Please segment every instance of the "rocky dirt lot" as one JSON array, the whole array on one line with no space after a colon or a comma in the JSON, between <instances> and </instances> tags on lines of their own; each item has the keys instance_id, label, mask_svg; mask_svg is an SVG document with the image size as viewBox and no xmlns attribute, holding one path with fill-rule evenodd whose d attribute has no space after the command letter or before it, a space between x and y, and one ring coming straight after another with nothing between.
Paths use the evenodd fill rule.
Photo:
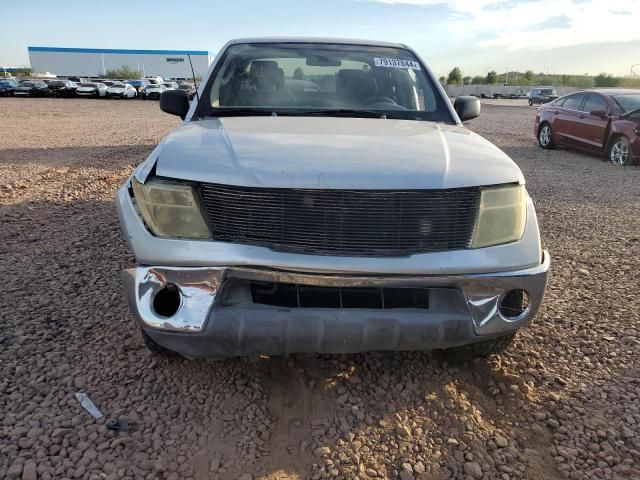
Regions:
<instances>
[{"instance_id":1,"label":"rocky dirt lot","mask_svg":"<svg viewBox=\"0 0 640 480\"><path fill-rule=\"evenodd\" d=\"M539 213L544 244L551 252L553 269L545 303L534 325L521 333L510 352L484 360L464 361L443 353L377 353L343 356L301 356L255 360L233 359L221 363L155 358L145 349L121 293L119 271L135 263L120 233L113 201L116 188L178 120L160 112L156 102L83 100L0 99L0 366L0 478L31 480L72 478L105 479L403 479L640 479L640 273L640 168L615 168L595 157L564 151L544 151L536 146L532 132L535 108L488 105L470 127L498 144L522 167ZM80 405L74 394L85 391L106 416L96 422ZM137 422L137 429L118 433L107 429L107 421L124 418Z\"/></svg>"}]
</instances>

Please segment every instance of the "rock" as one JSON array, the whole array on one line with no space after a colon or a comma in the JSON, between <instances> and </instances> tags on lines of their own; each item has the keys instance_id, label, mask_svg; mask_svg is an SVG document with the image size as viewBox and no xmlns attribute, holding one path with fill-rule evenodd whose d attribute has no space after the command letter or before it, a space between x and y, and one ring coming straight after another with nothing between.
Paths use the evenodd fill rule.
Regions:
<instances>
[{"instance_id":1,"label":"rock","mask_svg":"<svg viewBox=\"0 0 640 480\"><path fill-rule=\"evenodd\" d=\"M420 475L424 474L426 470L426 469L422 461L420 461L413 465L413 468L414 472Z\"/></svg>"},{"instance_id":2,"label":"rock","mask_svg":"<svg viewBox=\"0 0 640 480\"><path fill-rule=\"evenodd\" d=\"M330 455L331 451L329 447L323 446L324 447L319 447L314 450L314 455L317 457L322 457Z\"/></svg>"},{"instance_id":3,"label":"rock","mask_svg":"<svg viewBox=\"0 0 640 480\"><path fill-rule=\"evenodd\" d=\"M405 470L402 470L399 475L400 480L415 480L413 474Z\"/></svg>"},{"instance_id":4,"label":"rock","mask_svg":"<svg viewBox=\"0 0 640 480\"><path fill-rule=\"evenodd\" d=\"M477 462L466 462L464 465L464 472L468 475L475 479L479 480L482 479L483 475L482 470L480 466Z\"/></svg>"},{"instance_id":5,"label":"rock","mask_svg":"<svg viewBox=\"0 0 640 480\"><path fill-rule=\"evenodd\" d=\"M495 444L500 448L505 448L509 446L508 440L504 437L498 434L494 436L494 440Z\"/></svg>"},{"instance_id":6,"label":"rock","mask_svg":"<svg viewBox=\"0 0 640 480\"><path fill-rule=\"evenodd\" d=\"M412 464L406 463L402 463L402 465L401 466L403 471L407 471L408 472L413 473L413 469L411 465Z\"/></svg>"},{"instance_id":7,"label":"rock","mask_svg":"<svg viewBox=\"0 0 640 480\"><path fill-rule=\"evenodd\" d=\"M396 428L397 433L402 437L405 438L411 436L411 428L406 425L402 424Z\"/></svg>"},{"instance_id":8,"label":"rock","mask_svg":"<svg viewBox=\"0 0 640 480\"><path fill-rule=\"evenodd\" d=\"M372 468L366 468L365 473L370 477L376 477L378 476L378 472Z\"/></svg>"},{"instance_id":9,"label":"rock","mask_svg":"<svg viewBox=\"0 0 640 480\"><path fill-rule=\"evenodd\" d=\"M219 457L216 456L211 460L209 470L212 472L217 472L221 465L221 461Z\"/></svg>"},{"instance_id":10,"label":"rock","mask_svg":"<svg viewBox=\"0 0 640 480\"><path fill-rule=\"evenodd\" d=\"M37 472L37 467L35 461L27 461L24 465L22 473L22 480L37 480L38 477Z\"/></svg>"},{"instance_id":11,"label":"rock","mask_svg":"<svg viewBox=\"0 0 640 480\"><path fill-rule=\"evenodd\" d=\"M16 479L20 478L21 475L23 470L23 466L22 463L15 463L11 465L11 467L7 470L6 474L6 478L10 480L12 479Z\"/></svg>"},{"instance_id":12,"label":"rock","mask_svg":"<svg viewBox=\"0 0 640 480\"><path fill-rule=\"evenodd\" d=\"M240 480L253 480L253 478L252 474L248 473L244 473L237 479Z\"/></svg>"}]
</instances>

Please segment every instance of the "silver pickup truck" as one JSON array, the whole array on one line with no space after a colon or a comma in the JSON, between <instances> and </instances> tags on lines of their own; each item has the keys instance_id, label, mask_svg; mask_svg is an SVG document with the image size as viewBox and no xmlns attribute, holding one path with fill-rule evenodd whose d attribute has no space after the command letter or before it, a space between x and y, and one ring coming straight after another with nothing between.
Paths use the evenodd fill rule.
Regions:
<instances>
[{"instance_id":1,"label":"silver pickup truck","mask_svg":"<svg viewBox=\"0 0 640 480\"><path fill-rule=\"evenodd\" d=\"M541 246L536 215L519 167L497 147L464 127L462 121L476 117L481 110L477 98L459 96L452 105L430 70L414 51L402 44L329 39L276 38L235 40L223 47L200 85L197 99L190 103L181 89L162 93L160 108L185 120L158 145L118 192L117 205L121 227L139 266L123 272L125 291L146 343L153 351L175 351L189 358L309 352L342 353L376 350L429 350L463 346L474 354L485 355L507 348L517 330L532 321L544 297L550 258Z\"/></svg>"}]
</instances>

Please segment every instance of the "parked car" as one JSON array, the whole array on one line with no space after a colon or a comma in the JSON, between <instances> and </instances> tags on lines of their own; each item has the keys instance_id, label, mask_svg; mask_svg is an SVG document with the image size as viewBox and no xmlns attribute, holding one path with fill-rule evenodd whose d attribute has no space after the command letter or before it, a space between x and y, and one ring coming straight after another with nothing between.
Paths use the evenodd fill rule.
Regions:
<instances>
[{"instance_id":1,"label":"parked car","mask_svg":"<svg viewBox=\"0 0 640 480\"><path fill-rule=\"evenodd\" d=\"M24 97L28 96L35 97L45 97L49 96L49 89L46 83L40 80L22 80L14 90L14 96L20 96Z\"/></svg>"},{"instance_id":2,"label":"parked car","mask_svg":"<svg viewBox=\"0 0 640 480\"><path fill-rule=\"evenodd\" d=\"M125 83L113 83L107 90L106 96L112 98L120 98L131 99L136 97L137 93L135 88L129 84Z\"/></svg>"},{"instance_id":3,"label":"parked car","mask_svg":"<svg viewBox=\"0 0 640 480\"><path fill-rule=\"evenodd\" d=\"M134 79L130 79L132 80L127 80L123 83L126 83L132 86L136 89L137 97L139 98L143 98L143 95L145 87L151 83L147 80L141 79L143 80Z\"/></svg>"},{"instance_id":4,"label":"parked car","mask_svg":"<svg viewBox=\"0 0 640 480\"><path fill-rule=\"evenodd\" d=\"M121 82L110 80L106 80L101 82L101 83L105 84L108 88L112 86L115 83L121 83Z\"/></svg>"},{"instance_id":5,"label":"parked car","mask_svg":"<svg viewBox=\"0 0 640 480\"><path fill-rule=\"evenodd\" d=\"M0 96L4 96L6 97L13 96L15 90L18 85L18 83L13 80L10 80L0 79Z\"/></svg>"},{"instance_id":6,"label":"parked car","mask_svg":"<svg viewBox=\"0 0 640 480\"><path fill-rule=\"evenodd\" d=\"M107 88L103 83L95 83L83 83L79 84L76 93L78 96L89 97L93 97L98 98L106 96Z\"/></svg>"},{"instance_id":7,"label":"parked car","mask_svg":"<svg viewBox=\"0 0 640 480\"><path fill-rule=\"evenodd\" d=\"M166 88L168 90L173 90L178 89L178 83L173 81L166 81L162 83Z\"/></svg>"},{"instance_id":8,"label":"parked car","mask_svg":"<svg viewBox=\"0 0 640 480\"><path fill-rule=\"evenodd\" d=\"M558 95L556 91L553 87L536 87L531 90L529 94L529 98L528 102L529 106L533 106L535 104L541 105L557 99Z\"/></svg>"},{"instance_id":9,"label":"parked car","mask_svg":"<svg viewBox=\"0 0 640 480\"><path fill-rule=\"evenodd\" d=\"M163 78L161 76L155 75L148 75L143 78L146 80L150 83L153 84L160 84L164 82Z\"/></svg>"},{"instance_id":10,"label":"parked car","mask_svg":"<svg viewBox=\"0 0 640 480\"><path fill-rule=\"evenodd\" d=\"M189 100L192 100L196 95L196 91L195 87L191 84L187 83L178 83L178 88L186 93Z\"/></svg>"},{"instance_id":11,"label":"parked car","mask_svg":"<svg viewBox=\"0 0 640 480\"><path fill-rule=\"evenodd\" d=\"M200 105L191 105L182 89L163 92L159 108L184 120L133 173L117 194L117 209L123 232L139 266L124 272L125 290L148 347L155 351L171 350L192 357L383 350L426 350L461 346L481 356L507 347L518 329L531 321L541 303L547 280L550 256L541 249L536 215L519 167L493 144L465 128L463 122L480 114L480 101L474 97L459 97L452 104L432 73L413 50L401 44L343 40L253 39L228 42L205 76ZM309 65L317 75L335 80L335 90L287 91L284 65Z\"/></svg>"},{"instance_id":12,"label":"parked car","mask_svg":"<svg viewBox=\"0 0 640 480\"><path fill-rule=\"evenodd\" d=\"M552 149L559 145L599 154L615 165L625 166L640 162L640 90L622 89L609 89L605 90L592 90L569 94L541 107L536 117L535 132L540 146L546 149Z\"/></svg>"},{"instance_id":13,"label":"parked car","mask_svg":"<svg viewBox=\"0 0 640 480\"><path fill-rule=\"evenodd\" d=\"M69 80L55 80L48 83L49 92L50 96L62 97L69 98L75 96L78 87L75 83Z\"/></svg>"},{"instance_id":14,"label":"parked car","mask_svg":"<svg viewBox=\"0 0 640 480\"><path fill-rule=\"evenodd\" d=\"M159 99L161 94L168 89L164 84L150 84L145 87L143 94L143 99Z\"/></svg>"}]
</instances>

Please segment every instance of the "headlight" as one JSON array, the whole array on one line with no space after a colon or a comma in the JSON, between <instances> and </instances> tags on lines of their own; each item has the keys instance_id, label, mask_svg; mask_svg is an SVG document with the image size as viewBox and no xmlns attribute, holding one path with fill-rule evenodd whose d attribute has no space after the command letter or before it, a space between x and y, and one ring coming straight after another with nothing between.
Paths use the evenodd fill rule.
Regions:
<instances>
[{"instance_id":1,"label":"headlight","mask_svg":"<svg viewBox=\"0 0 640 480\"><path fill-rule=\"evenodd\" d=\"M192 185L162 180L150 180L144 184L140 183L133 177L132 184L135 199L139 210L150 231L159 237L211 238L210 232L199 207L195 190Z\"/></svg>"},{"instance_id":2,"label":"headlight","mask_svg":"<svg viewBox=\"0 0 640 480\"><path fill-rule=\"evenodd\" d=\"M526 192L524 186L518 184L517 186L497 187L486 188L481 190L481 199L477 222L470 248L478 248L507 243L519 240L523 236L526 219Z\"/></svg>"}]
</instances>

